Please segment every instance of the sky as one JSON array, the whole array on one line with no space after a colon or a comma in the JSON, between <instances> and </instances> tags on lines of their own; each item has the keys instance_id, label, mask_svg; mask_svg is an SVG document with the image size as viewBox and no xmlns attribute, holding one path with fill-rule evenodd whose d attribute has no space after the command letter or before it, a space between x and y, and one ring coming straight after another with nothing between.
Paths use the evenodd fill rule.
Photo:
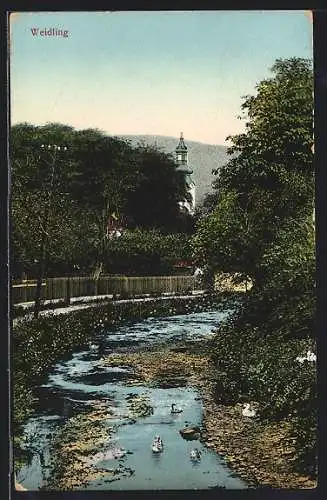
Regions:
<instances>
[{"instance_id":1,"label":"sky","mask_svg":"<svg viewBox=\"0 0 327 500\"><path fill-rule=\"evenodd\" d=\"M10 15L10 88L12 124L26 122L39 126L52 121L70 125L78 129L97 128L111 135L135 134L140 135L147 134L177 136L182 130L186 139L215 144L226 144L226 136L244 131L244 120L239 119L242 96L254 94L256 84L271 75L269 70L277 58L297 57L312 58L312 24L307 11L161 11L155 12L48 12L14 13ZM67 37L61 36L60 30L67 31Z\"/></svg>"}]
</instances>

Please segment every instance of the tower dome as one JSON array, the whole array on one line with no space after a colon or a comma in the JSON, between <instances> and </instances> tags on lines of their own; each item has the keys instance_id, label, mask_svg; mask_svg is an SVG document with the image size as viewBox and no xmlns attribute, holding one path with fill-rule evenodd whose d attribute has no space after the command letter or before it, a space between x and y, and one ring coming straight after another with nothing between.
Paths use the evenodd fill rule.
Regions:
<instances>
[{"instance_id":1,"label":"tower dome","mask_svg":"<svg viewBox=\"0 0 327 500\"><path fill-rule=\"evenodd\" d=\"M188 152L187 147L185 144L183 136L183 132L181 132L179 142L175 150L176 155L176 159L178 166L187 166L188 164Z\"/></svg>"}]
</instances>

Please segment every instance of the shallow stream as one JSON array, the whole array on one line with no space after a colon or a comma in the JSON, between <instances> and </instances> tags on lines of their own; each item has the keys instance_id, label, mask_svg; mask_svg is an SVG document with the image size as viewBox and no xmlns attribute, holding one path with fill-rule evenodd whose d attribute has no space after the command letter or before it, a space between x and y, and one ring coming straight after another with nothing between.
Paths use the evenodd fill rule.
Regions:
<instances>
[{"instance_id":1,"label":"shallow stream","mask_svg":"<svg viewBox=\"0 0 327 500\"><path fill-rule=\"evenodd\" d=\"M73 489L102 490L173 489L206 489L218 487L238 489L246 488L246 484L229 469L222 458L199 441L189 441L182 438L178 431L187 425L201 427L202 417L202 404L197 390L186 385L166 388L136 384L132 368L124 366L112 367L103 365L102 360L107 354L128 352L153 346L157 344L184 341L199 341L211 335L214 327L231 312L227 310L223 312L205 312L161 318L150 318L136 323L125 325L114 331L105 332L90 345L88 350L74 353L70 359L57 364L45 384L38 389L39 402L34 416L27 421L24 434L24 446L30 453L30 459L17 473L17 479L27 490L50 489L53 472L53 443L58 432L63 432L67 423L93 408L110 408L110 418L100 424L110 429L109 437L101 446L86 457L88 464L95 471L100 470L105 473L88 479L85 484L77 486ZM129 402L139 395L153 408L153 413L139 418L131 418ZM160 435L165 446L162 453L152 453L151 444L155 435ZM195 447L202 453L199 461L191 460L190 453ZM173 402L184 411L177 414L170 413ZM83 435L78 438L83 442Z\"/></svg>"}]
</instances>

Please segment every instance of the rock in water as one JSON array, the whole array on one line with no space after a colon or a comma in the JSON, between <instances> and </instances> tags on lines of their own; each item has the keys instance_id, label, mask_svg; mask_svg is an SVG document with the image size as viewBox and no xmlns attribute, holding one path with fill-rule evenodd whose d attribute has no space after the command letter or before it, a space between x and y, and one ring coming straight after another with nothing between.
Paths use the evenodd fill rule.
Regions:
<instances>
[{"instance_id":1,"label":"rock in water","mask_svg":"<svg viewBox=\"0 0 327 500\"><path fill-rule=\"evenodd\" d=\"M195 440L200 439L201 435L201 431L199 427L195 426L189 427L187 426L179 431L181 436L185 439L188 440Z\"/></svg>"}]
</instances>

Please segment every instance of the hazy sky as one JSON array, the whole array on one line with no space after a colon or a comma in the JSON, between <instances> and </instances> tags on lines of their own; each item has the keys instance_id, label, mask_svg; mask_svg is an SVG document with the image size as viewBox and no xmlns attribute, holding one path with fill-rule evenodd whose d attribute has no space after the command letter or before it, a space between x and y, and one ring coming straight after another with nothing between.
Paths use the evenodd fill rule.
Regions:
<instances>
[{"instance_id":1,"label":"hazy sky","mask_svg":"<svg viewBox=\"0 0 327 500\"><path fill-rule=\"evenodd\" d=\"M256 83L269 75L269 69L276 59L294 56L312 58L312 27L308 14L303 11L193 11L187 12L135 12L19 13L11 16L11 123L28 122L39 125L48 122L59 122L79 128L98 128L114 135L125 134L152 134L177 136L182 129L186 139L223 145L227 135L237 133L243 129L245 123L237 119L243 95L254 93ZM68 30L68 37L32 34L31 28Z\"/></svg>"}]
</instances>

